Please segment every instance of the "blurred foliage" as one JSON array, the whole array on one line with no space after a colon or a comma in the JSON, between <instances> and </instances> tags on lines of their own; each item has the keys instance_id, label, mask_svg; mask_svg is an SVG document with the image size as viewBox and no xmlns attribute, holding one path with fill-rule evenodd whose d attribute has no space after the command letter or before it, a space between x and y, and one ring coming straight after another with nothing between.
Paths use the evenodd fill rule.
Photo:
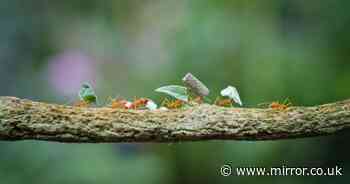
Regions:
<instances>
[{"instance_id":1,"label":"blurred foliage","mask_svg":"<svg viewBox=\"0 0 350 184\"><path fill-rule=\"evenodd\" d=\"M275 0L260 1L198 0L187 1L153 0L138 1L104 0L47 1L1 0L0 5L0 84L0 94L64 104L69 104L78 99L77 93L64 93L54 81L70 82L70 87L79 89L81 80L94 78L94 87L101 101L110 97L122 96L128 98L145 96L160 102L162 96L154 93L154 89L168 84L181 84L181 79L187 72L191 72L205 82L211 90L211 97L215 98L223 87L234 85L239 91L245 107L254 107L260 103L280 100L289 97L295 105L314 105L349 98L350 63L346 61L349 54L350 2L345 0L331 1ZM220 177L218 168L227 162L235 166L280 166L284 164L291 166L340 166L346 168L350 166L349 151L346 140L350 137L344 133L336 136L296 140L253 142L220 141L168 144L65 144L27 141L15 143L0 142L0 171L1 183L198 183L256 182L263 183L344 183L350 179L347 173L341 177ZM64 58L71 58L57 73L53 64L63 62ZM75 68L72 63L79 62L88 66ZM74 57L59 57L72 55L66 53L74 53Z\"/></svg>"}]
</instances>

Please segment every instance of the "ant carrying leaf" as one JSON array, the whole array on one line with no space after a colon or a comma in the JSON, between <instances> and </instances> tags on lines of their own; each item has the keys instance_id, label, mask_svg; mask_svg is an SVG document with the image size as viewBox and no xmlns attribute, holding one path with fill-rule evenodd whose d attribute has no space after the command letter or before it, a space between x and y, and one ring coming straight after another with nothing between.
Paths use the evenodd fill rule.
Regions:
<instances>
[{"instance_id":1,"label":"ant carrying leaf","mask_svg":"<svg viewBox=\"0 0 350 184\"><path fill-rule=\"evenodd\" d=\"M228 86L228 87L222 90L220 94L222 95L220 96L226 97L230 99L234 102L240 105L241 106L243 105L242 100L241 102L240 96L236 88L232 86Z\"/></svg>"},{"instance_id":2,"label":"ant carrying leaf","mask_svg":"<svg viewBox=\"0 0 350 184\"><path fill-rule=\"evenodd\" d=\"M90 104L97 104L97 96L96 96L94 91L90 84L86 83L85 82L82 86L82 87L79 92L79 94L80 100L84 101Z\"/></svg>"},{"instance_id":3,"label":"ant carrying leaf","mask_svg":"<svg viewBox=\"0 0 350 184\"><path fill-rule=\"evenodd\" d=\"M220 94L221 94L221 97L217 97L214 103L214 104L218 106L229 107L233 107L233 104L236 103L240 105L241 106L243 105L238 92L236 88L232 86L228 86L228 87L222 90Z\"/></svg>"},{"instance_id":4,"label":"ant carrying leaf","mask_svg":"<svg viewBox=\"0 0 350 184\"><path fill-rule=\"evenodd\" d=\"M174 98L174 100L170 100L167 98L166 98L162 101L161 106L165 107L168 109L178 109L183 107L186 102L187 104L190 100L190 97L188 93L188 91L186 87L174 85L169 85L171 86L167 86L161 87L155 90L157 92L164 93Z\"/></svg>"},{"instance_id":5,"label":"ant carrying leaf","mask_svg":"<svg viewBox=\"0 0 350 184\"><path fill-rule=\"evenodd\" d=\"M205 100L209 101L205 98L209 93L209 89L198 79L190 73L189 73L185 75L185 76L182 80L185 85L186 86L170 85L161 87L155 90L157 92L163 93L168 95L176 99L177 100L171 100L165 99L162 104L170 109L174 109L183 107L186 104L190 106L194 106L200 104L202 104Z\"/></svg>"},{"instance_id":6,"label":"ant carrying leaf","mask_svg":"<svg viewBox=\"0 0 350 184\"><path fill-rule=\"evenodd\" d=\"M81 88L78 95L79 95L80 101L79 101L75 103L74 102L74 106L81 107L88 107L92 104L97 104L97 96L96 96L94 91L90 84L86 83L84 83Z\"/></svg>"}]
</instances>

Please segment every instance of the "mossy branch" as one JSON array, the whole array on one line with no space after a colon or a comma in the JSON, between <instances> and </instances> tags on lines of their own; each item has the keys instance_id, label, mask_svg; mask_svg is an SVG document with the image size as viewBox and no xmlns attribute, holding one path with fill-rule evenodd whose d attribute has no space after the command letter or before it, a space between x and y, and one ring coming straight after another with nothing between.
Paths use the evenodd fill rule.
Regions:
<instances>
[{"instance_id":1,"label":"mossy branch","mask_svg":"<svg viewBox=\"0 0 350 184\"><path fill-rule=\"evenodd\" d=\"M0 140L6 140L10 141L31 139L52 141L81 143L86 142L98 143L109 142L166 142L189 141L199 141L220 139L231 140L268 140L309 137L333 134L350 128L350 100L312 107L291 107L285 110L246 108L225 108L206 104L197 106L186 110L153 111L143 110L129 110L113 109L105 107L101 108L84 108L51 104L30 101L13 97L0 97Z\"/></svg>"}]
</instances>

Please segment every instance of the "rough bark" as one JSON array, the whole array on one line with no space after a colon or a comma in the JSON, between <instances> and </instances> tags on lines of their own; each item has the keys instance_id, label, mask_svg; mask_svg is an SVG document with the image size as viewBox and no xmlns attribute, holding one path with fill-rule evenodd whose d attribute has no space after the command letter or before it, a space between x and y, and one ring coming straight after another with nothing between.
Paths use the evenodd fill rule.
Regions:
<instances>
[{"instance_id":1,"label":"rough bark","mask_svg":"<svg viewBox=\"0 0 350 184\"><path fill-rule=\"evenodd\" d=\"M270 140L292 138L298 138L333 134L350 128L350 100L312 107L291 107L285 110L246 108L225 108L206 104L197 106L186 110L153 111L143 110L130 110L112 109L107 107L99 108L84 108L43 103L11 97L0 97L0 140L6 140L10 141L30 139L65 142L90 142L94 143L103 142L163 142L196 141L222 139L229 140Z\"/></svg>"}]
</instances>

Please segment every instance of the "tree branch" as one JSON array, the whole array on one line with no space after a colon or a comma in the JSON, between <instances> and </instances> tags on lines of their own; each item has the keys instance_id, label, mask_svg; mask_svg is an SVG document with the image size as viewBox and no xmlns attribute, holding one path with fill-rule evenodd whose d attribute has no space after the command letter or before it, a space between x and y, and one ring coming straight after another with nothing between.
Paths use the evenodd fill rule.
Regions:
<instances>
[{"instance_id":1,"label":"tree branch","mask_svg":"<svg viewBox=\"0 0 350 184\"><path fill-rule=\"evenodd\" d=\"M269 140L307 137L332 134L350 128L350 100L312 107L291 107L285 110L246 108L226 108L204 104L185 110L154 111L142 110L130 110L112 109L107 107L99 108L84 108L42 103L10 97L0 97L0 140L6 140L10 141L30 139L65 142L90 142L94 143L103 142L161 142L194 141L221 139L232 140Z\"/></svg>"}]
</instances>

